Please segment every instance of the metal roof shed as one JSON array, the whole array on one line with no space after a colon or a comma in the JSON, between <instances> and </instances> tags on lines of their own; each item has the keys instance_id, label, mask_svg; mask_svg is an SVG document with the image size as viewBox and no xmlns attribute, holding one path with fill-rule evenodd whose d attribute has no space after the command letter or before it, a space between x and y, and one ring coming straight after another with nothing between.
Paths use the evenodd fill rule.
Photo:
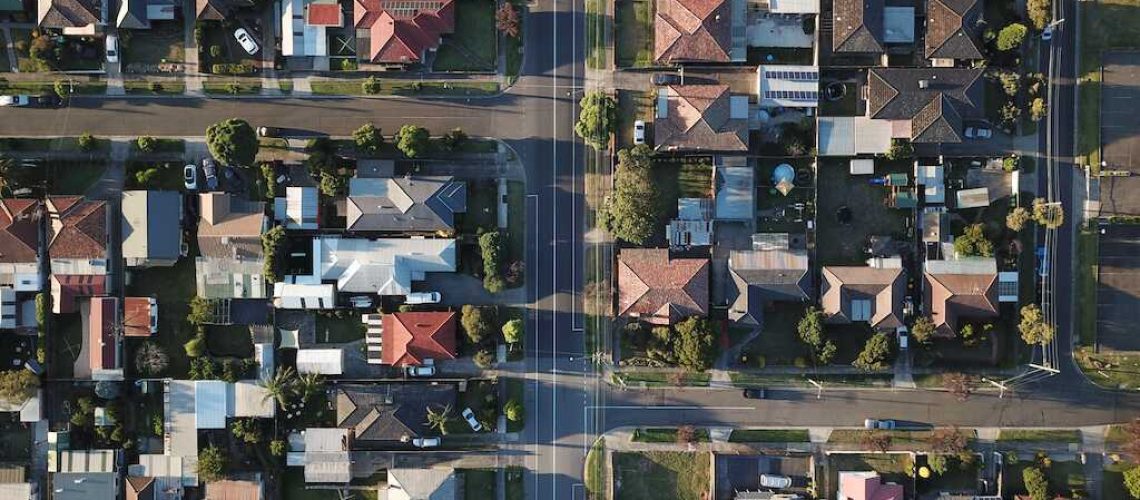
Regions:
<instances>
[{"instance_id":1,"label":"metal roof shed","mask_svg":"<svg viewBox=\"0 0 1140 500\"><path fill-rule=\"evenodd\" d=\"M959 190L956 194L957 208L961 209L987 207L990 203L988 188L981 187L971 189Z\"/></svg>"},{"instance_id":2,"label":"metal roof shed","mask_svg":"<svg viewBox=\"0 0 1140 500\"><path fill-rule=\"evenodd\" d=\"M227 383L219 380L195 381L195 413L197 429L224 429L226 425L226 417L229 412L227 405Z\"/></svg>"},{"instance_id":3,"label":"metal roof shed","mask_svg":"<svg viewBox=\"0 0 1140 500\"><path fill-rule=\"evenodd\" d=\"M298 373L315 373L323 375L339 375L343 374L343 351L339 349L299 349L297 355L296 364Z\"/></svg>"},{"instance_id":4,"label":"metal roof shed","mask_svg":"<svg viewBox=\"0 0 1140 500\"><path fill-rule=\"evenodd\" d=\"M870 175L874 174L874 159L851 159L849 167L849 173L852 175Z\"/></svg>"}]
</instances>

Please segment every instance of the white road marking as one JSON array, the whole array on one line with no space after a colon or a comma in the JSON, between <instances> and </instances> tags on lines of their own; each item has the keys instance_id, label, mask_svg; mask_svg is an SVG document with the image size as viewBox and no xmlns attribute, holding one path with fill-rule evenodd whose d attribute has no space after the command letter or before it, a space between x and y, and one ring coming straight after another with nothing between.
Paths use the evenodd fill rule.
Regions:
<instances>
[{"instance_id":1,"label":"white road marking","mask_svg":"<svg viewBox=\"0 0 1140 500\"><path fill-rule=\"evenodd\" d=\"M755 406L686 406L682 405L666 406L647 406L625 405L612 405L608 406L588 406L587 409L600 410L668 410L672 411L683 410L756 410Z\"/></svg>"}]
</instances>

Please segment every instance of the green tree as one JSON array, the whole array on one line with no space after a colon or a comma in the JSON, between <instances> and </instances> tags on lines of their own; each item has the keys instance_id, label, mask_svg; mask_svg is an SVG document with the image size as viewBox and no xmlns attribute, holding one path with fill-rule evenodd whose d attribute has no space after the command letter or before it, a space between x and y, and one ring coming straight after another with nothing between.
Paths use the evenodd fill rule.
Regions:
<instances>
[{"instance_id":1,"label":"green tree","mask_svg":"<svg viewBox=\"0 0 1140 500\"><path fill-rule=\"evenodd\" d=\"M911 328L911 335L918 344L928 344L932 342L935 331L935 326L932 320L926 316L919 316L913 321Z\"/></svg>"},{"instance_id":2,"label":"green tree","mask_svg":"<svg viewBox=\"0 0 1140 500\"><path fill-rule=\"evenodd\" d=\"M447 435L449 425L454 419L451 405L445 405L441 407L426 407L426 416L427 420L425 423L430 429L434 429L441 435Z\"/></svg>"},{"instance_id":3,"label":"green tree","mask_svg":"<svg viewBox=\"0 0 1140 500\"><path fill-rule=\"evenodd\" d=\"M321 171L319 175L320 176L319 189L322 194L330 198L340 196L345 192L348 183L346 178L333 172L325 171Z\"/></svg>"},{"instance_id":4,"label":"green tree","mask_svg":"<svg viewBox=\"0 0 1140 500\"><path fill-rule=\"evenodd\" d=\"M381 80L374 76L370 76L365 80L361 84L363 94L374 95L381 93L382 88Z\"/></svg>"},{"instance_id":5,"label":"green tree","mask_svg":"<svg viewBox=\"0 0 1140 500\"><path fill-rule=\"evenodd\" d=\"M698 317L691 317L682 321L675 326L675 335L673 341L673 347L679 365L690 370L701 371L708 369L712 363L715 352L714 347L714 336L712 327L707 319Z\"/></svg>"},{"instance_id":6,"label":"green tree","mask_svg":"<svg viewBox=\"0 0 1140 500\"><path fill-rule=\"evenodd\" d=\"M259 381L259 385L265 390L264 402L269 399L277 400L278 405L283 409L287 406L293 393L293 387L295 380L296 373L292 367L279 367L274 375L267 379L263 379Z\"/></svg>"},{"instance_id":7,"label":"green tree","mask_svg":"<svg viewBox=\"0 0 1140 500\"><path fill-rule=\"evenodd\" d=\"M1063 208L1060 203L1051 203L1043 198L1037 198L1033 200L1032 211L1033 220L1045 227L1049 229L1055 229L1060 228L1064 221L1064 213Z\"/></svg>"},{"instance_id":8,"label":"green tree","mask_svg":"<svg viewBox=\"0 0 1140 500\"><path fill-rule=\"evenodd\" d=\"M374 155L379 152L384 142L380 129L370 122L363 125L354 131L352 135L355 144L358 151L370 155Z\"/></svg>"},{"instance_id":9,"label":"green tree","mask_svg":"<svg viewBox=\"0 0 1140 500\"><path fill-rule=\"evenodd\" d=\"M1034 97L1030 103L1030 117L1034 122L1039 121L1045 117L1047 110L1046 104L1043 98L1039 97Z\"/></svg>"},{"instance_id":10,"label":"green tree","mask_svg":"<svg viewBox=\"0 0 1140 500\"><path fill-rule=\"evenodd\" d=\"M61 79L57 79L53 85L53 89L57 96L63 99L68 98L70 94L71 86L69 82ZM45 36L40 38L46 38Z\"/></svg>"},{"instance_id":11,"label":"green tree","mask_svg":"<svg viewBox=\"0 0 1140 500\"><path fill-rule=\"evenodd\" d=\"M643 245L656 231L661 212L660 192L652 175L652 151L647 145L638 145L631 149L618 152L618 165L613 178L614 190L607 199L599 216L604 227L616 237L635 245Z\"/></svg>"},{"instance_id":12,"label":"green tree","mask_svg":"<svg viewBox=\"0 0 1140 500\"><path fill-rule=\"evenodd\" d=\"M270 441L270 453L275 457L279 458L285 456L288 449L286 441L278 439Z\"/></svg>"},{"instance_id":13,"label":"green tree","mask_svg":"<svg viewBox=\"0 0 1140 500\"><path fill-rule=\"evenodd\" d=\"M1012 23L1001 29L997 36L997 40L996 45L998 50L1003 51L1009 51L1019 47L1023 42L1028 32L1027 26L1019 23Z\"/></svg>"},{"instance_id":14,"label":"green tree","mask_svg":"<svg viewBox=\"0 0 1140 500\"><path fill-rule=\"evenodd\" d=\"M396 135L397 148L409 158L416 158L422 156L427 153L430 146L430 135L427 129L414 125L403 125L399 130Z\"/></svg>"},{"instance_id":15,"label":"green tree","mask_svg":"<svg viewBox=\"0 0 1140 500\"><path fill-rule=\"evenodd\" d=\"M492 330L490 318L485 317L483 308L478 306L468 305L464 305L461 309L461 324L469 340L474 344L478 344L491 333Z\"/></svg>"},{"instance_id":16,"label":"green tree","mask_svg":"<svg viewBox=\"0 0 1140 500\"><path fill-rule=\"evenodd\" d=\"M1033 500L1048 500L1048 482L1043 472L1038 467L1028 467L1023 470L1022 478L1029 497Z\"/></svg>"},{"instance_id":17,"label":"green tree","mask_svg":"<svg viewBox=\"0 0 1140 500\"><path fill-rule=\"evenodd\" d=\"M210 154L225 165L238 166L246 166L253 165L258 151L259 145L254 128L244 120L236 118L232 118L210 125L206 130L206 140Z\"/></svg>"},{"instance_id":18,"label":"green tree","mask_svg":"<svg viewBox=\"0 0 1140 500\"><path fill-rule=\"evenodd\" d=\"M294 387L295 391L300 397L303 402L307 402L324 388L325 382L323 377L317 373L305 373L298 375L294 381Z\"/></svg>"},{"instance_id":19,"label":"green tree","mask_svg":"<svg viewBox=\"0 0 1140 500\"><path fill-rule=\"evenodd\" d=\"M460 149L468 140L468 135L460 128L456 127L442 137L442 142L445 148L449 151L455 151Z\"/></svg>"},{"instance_id":20,"label":"green tree","mask_svg":"<svg viewBox=\"0 0 1140 500\"><path fill-rule=\"evenodd\" d=\"M473 361L478 368L483 369L489 369L495 364L495 356L489 349L480 349L473 357Z\"/></svg>"},{"instance_id":21,"label":"green tree","mask_svg":"<svg viewBox=\"0 0 1140 500\"><path fill-rule=\"evenodd\" d=\"M148 153L153 152L156 148L158 143L157 139L151 136L139 136L136 140L136 145L140 151Z\"/></svg>"},{"instance_id":22,"label":"green tree","mask_svg":"<svg viewBox=\"0 0 1140 500\"><path fill-rule=\"evenodd\" d=\"M580 101L580 114L574 130L587 144L598 150L605 148L616 126L617 105L615 99L601 91L592 91L585 94Z\"/></svg>"},{"instance_id":23,"label":"green tree","mask_svg":"<svg viewBox=\"0 0 1140 500\"><path fill-rule=\"evenodd\" d=\"M210 319L212 315L210 304L207 300L201 297L196 296L191 299L189 305L190 311L187 316L187 322L193 325L201 325Z\"/></svg>"},{"instance_id":24,"label":"green tree","mask_svg":"<svg viewBox=\"0 0 1140 500\"><path fill-rule=\"evenodd\" d=\"M811 347L813 359L817 365L825 365L830 363L837 351L837 346L825 335L823 323L826 315L815 306L807 309L797 325L797 334L800 341Z\"/></svg>"},{"instance_id":25,"label":"green tree","mask_svg":"<svg viewBox=\"0 0 1140 500\"><path fill-rule=\"evenodd\" d=\"M1020 75L1012 71L1004 71L998 74L998 78L1005 94L1012 97L1016 96L1020 87Z\"/></svg>"},{"instance_id":26,"label":"green tree","mask_svg":"<svg viewBox=\"0 0 1140 500\"><path fill-rule=\"evenodd\" d=\"M504 414L507 418L509 420L513 422L519 422L523 420L525 416L525 410L522 404L517 399L510 399L504 406Z\"/></svg>"},{"instance_id":27,"label":"green tree","mask_svg":"<svg viewBox=\"0 0 1140 500\"><path fill-rule=\"evenodd\" d=\"M224 477L228 464L228 459L224 451L220 448L214 445L210 445L199 451L198 458L197 471L199 478L206 482L218 481Z\"/></svg>"},{"instance_id":28,"label":"green tree","mask_svg":"<svg viewBox=\"0 0 1140 500\"><path fill-rule=\"evenodd\" d=\"M980 256L981 257L990 257L994 255L994 250L992 242L984 235L984 224L978 223L966 227L962 235L958 236L953 243L955 252L962 257Z\"/></svg>"},{"instance_id":29,"label":"green tree","mask_svg":"<svg viewBox=\"0 0 1140 500\"><path fill-rule=\"evenodd\" d=\"M94 149L96 144L95 138L89 133L84 133L79 136L77 140L77 144L80 149L84 151L90 151Z\"/></svg>"},{"instance_id":30,"label":"green tree","mask_svg":"<svg viewBox=\"0 0 1140 500\"><path fill-rule=\"evenodd\" d=\"M505 341L510 344L516 344L521 341L524 331L524 322L520 319L516 318L508 321L503 325L502 330L503 336Z\"/></svg>"},{"instance_id":31,"label":"green tree","mask_svg":"<svg viewBox=\"0 0 1140 500\"><path fill-rule=\"evenodd\" d=\"M886 369L886 362L891 353L890 338L886 333L880 332L873 335L866 343L864 347L852 365L863 371L871 371Z\"/></svg>"},{"instance_id":32,"label":"green tree","mask_svg":"<svg viewBox=\"0 0 1140 500\"><path fill-rule=\"evenodd\" d=\"M884 156L884 158L892 161L912 157L914 154L913 145L909 140L903 139L892 139L890 147Z\"/></svg>"},{"instance_id":33,"label":"green tree","mask_svg":"<svg viewBox=\"0 0 1140 500\"><path fill-rule=\"evenodd\" d=\"M937 475L941 476L947 471L947 456L943 454L930 454L927 458L927 462L933 472Z\"/></svg>"},{"instance_id":34,"label":"green tree","mask_svg":"<svg viewBox=\"0 0 1140 500\"><path fill-rule=\"evenodd\" d=\"M276 196L277 190L277 178L274 171L273 165L270 163L262 163L260 166L261 171L265 184L266 198L271 200Z\"/></svg>"},{"instance_id":35,"label":"green tree","mask_svg":"<svg viewBox=\"0 0 1140 500\"><path fill-rule=\"evenodd\" d=\"M1140 498L1140 466L1135 466L1123 472L1124 483L1131 497L1135 499Z\"/></svg>"},{"instance_id":36,"label":"green tree","mask_svg":"<svg viewBox=\"0 0 1140 500\"><path fill-rule=\"evenodd\" d=\"M1016 207L1007 214L1006 223L1007 228L1016 232L1020 232L1031 219L1029 211L1023 207Z\"/></svg>"},{"instance_id":37,"label":"green tree","mask_svg":"<svg viewBox=\"0 0 1140 500\"><path fill-rule=\"evenodd\" d=\"M263 271L266 281L272 283L278 281L276 261L283 250L285 243L285 226L275 225L261 235L263 251Z\"/></svg>"},{"instance_id":38,"label":"green tree","mask_svg":"<svg viewBox=\"0 0 1140 500\"><path fill-rule=\"evenodd\" d=\"M145 376L150 377L160 375L169 365L169 357L163 348L157 343L150 341L144 341L136 353L136 367L139 373Z\"/></svg>"},{"instance_id":39,"label":"green tree","mask_svg":"<svg viewBox=\"0 0 1140 500\"><path fill-rule=\"evenodd\" d=\"M184 348L186 355L192 358L199 358L205 354L205 339L201 336L195 336L190 339L184 344Z\"/></svg>"},{"instance_id":40,"label":"green tree","mask_svg":"<svg viewBox=\"0 0 1140 500\"><path fill-rule=\"evenodd\" d=\"M498 230L494 230L483 233L478 240L483 263L484 285L485 289L492 293L496 293L502 290L505 285L502 279L500 269L501 265L503 240L502 235Z\"/></svg>"},{"instance_id":41,"label":"green tree","mask_svg":"<svg viewBox=\"0 0 1140 500\"><path fill-rule=\"evenodd\" d=\"M1042 30L1051 22L1051 0L1027 0L1027 13L1035 29Z\"/></svg>"},{"instance_id":42,"label":"green tree","mask_svg":"<svg viewBox=\"0 0 1140 500\"><path fill-rule=\"evenodd\" d=\"M232 420L230 426L233 435L244 442L250 444L256 444L262 441L262 430L257 420L253 418L238 418Z\"/></svg>"},{"instance_id":43,"label":"green tree","mask_svg":"<svg viewBox=\"0 0 1140 500\"><path fill-rule=\"evenodd\" d=\"M1018 329L1024 342L1031 345L1048 345L1052 340L1054 335L1054 331L1053 327L1045 322L1043 314L1039 306L1035 304L1029 304L1021 308Z\"/></svg>"},{"instance_id":44,"label":"green tree","mask_svg":"<svg viewBox=\"0 0 1140 500\"><path fill-rule=\"evenodd\" d=\"M36 390L39 385L39 380L37 376L29 370L21 369L0 371L0 400L14 405L21 404L34 395Z\"/></svg>"}]
</instances>

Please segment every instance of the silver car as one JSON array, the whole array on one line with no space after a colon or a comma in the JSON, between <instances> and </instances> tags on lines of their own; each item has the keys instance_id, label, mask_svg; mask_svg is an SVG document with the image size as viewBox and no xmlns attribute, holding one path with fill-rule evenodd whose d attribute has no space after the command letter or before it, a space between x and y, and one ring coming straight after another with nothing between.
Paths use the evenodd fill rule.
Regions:
<instances>
[{"instance_id":1,"label":"silver car","mask_svg":"<svg viewBox=\"0 0 1140 500\"><path fill-rule=\"evenodd\" d=\"M469 425L474 432L479 432L483 429L482 426L475 417L473 411L468 407L463 410L461 414L465 420Z\"/></svg>"},{"instance_id":2,"label":"silver car","mask_svg":"<svg viewBox=\"0 0 1140 500\"><path fill-rule=\"evenodd\" d=\"M776 489L784 489L792 487L792 481L790 477L781 475L767 474L761 474L759 480L761 487Z\"/></svg>"},{"instance_id":3,"label":"silver car","mask_svg":"<svg viewBox=\"0 0 1140 500\"><path fill-rule=\"evenodd\" d=\"M234 36L244 50L250 55L254 55L259 51L259 47L257 43L245 28L239 28L234 32Z\"/></svg>"}]
</instances>

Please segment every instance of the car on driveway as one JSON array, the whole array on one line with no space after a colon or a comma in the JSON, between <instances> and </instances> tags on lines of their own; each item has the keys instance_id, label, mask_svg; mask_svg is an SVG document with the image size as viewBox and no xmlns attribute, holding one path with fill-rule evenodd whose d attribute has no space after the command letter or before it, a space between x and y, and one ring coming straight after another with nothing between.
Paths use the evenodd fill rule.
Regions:
<instances>
[{"instance_id":1,"label":"car on driveway","mask_svg":"<svg viewBox=\"0 0 1140 500\"><path fill-rule=\"evenodd\" d=\"M653 85L661 86L668 85L676 85L681 84L682 79L681 79L680 75L673 73L655 73L652 77L652 81Z\"/></svg>"},{"instance_id":2,"label":"car on driveway","mask_svg":"<svg viewBox=\"0 0 1140 500\"><path fill-rule=\"evenodd\" d=\"M981 140L986 140L992 138L992 128L987 124L976 124L966 127L964 134L966 139Z\"/></svg>"},{"instance_id":3,"label":"car on driveway","mask_svg":"<svg viewBox=\"0 0 1140 500\"><path fill-rule=\"evenodd\" d=\"M752 388L743 390L743 397L747 399L766 399L766 390L763 388Z\"/></svg>"},{"instance_id":4,"label":"car on driveway","mask_svg":"<svg viewBox=\"0 0 1140 500\"><path fill-rule=\"evenodd\" d=\"M234 31L234 37L245 51L251 56L257 54L259 47L257 43L245 28L239 28Z\"/></svg>"},{"instance_id":5,"label":"car on driveway","mask_svg":"<svg viewBox=\"0 0 1140 500\"><path fill-rule=\"evenodd\" d=\"M874 429L885 430L894 430L896 427L896 422L892 420L865 419L864 425L865 429L874 430Z\"/></svg>"},{"instance_id":6,"label":"car on driveway","mask_svg":"<svg viewBox=\"0 0 1140 500\"><path fill-rule=\"evenodd\" d=\"M415 292L406 294L405 303L410 305L421 304L433 304L441 302L441 294L438 292Z\"/></svg>"},{"instance_id":7,"label":"car on driveway","mask_svg":"<svg viewBox=\"0 0 1140 500\"><path fill-rule=\"evenodd\" d=\"M475 417L473 411L468 407L463 410L461 414L473 431L478 432L482 431L482 426Z\"/></svg>"},{"instance_id":8,"label":"car on driveway","mask_svg":"<svg viewBox=\"0 0 1140 500\"><path fill-rule=\"evenodd\" d=\"M641 120L635 120L634 125L633 136L634 144L640 145L641 144L645 144L646 129L645 122Z\"/></svg>"},{"instance_id":9,"label":"car on driveway","mask_svg":"<svg viewBox=\"0 0 1140 500\"><path fill-rule=\"evenodd\" d=\"M413 446L420 448L429 448L438 447L442 440L438 437L427 437L425 438L414 438L412 441Z\"/></svg>"},{"instance_id":10,"label":"car on driveway","mask_svg":"<svg viewBox=\"0 0 1140 500\"><path fill-rule=\"evenodd\" d=\"M114 34L108 34L105 38L105 52L107 63L119 63L119 56L118 37Z\"/></svg>"},{"instance_id":11,"label":"car on driveway","mask_svg":"<svg viewBox=\"0 0 1140 500\"><path fill-rule=\"evenodd\" d=\"M405 374L409 377L430 377L436 375L436 369L434 365L425 365L423 366L409 366L405 367Z\"/></svg>"},{"instance_id":12,"label":"car on driveway","mask_svg":"<svg viewBox=\"0 0 1140 500\"><path fill-rule=\"evenodd\" d=\"M216 165L212 159L208 158L204 158L202 161L202 166L206 181L206 186L208 190L213 190L217 189L218 183Z\"/></svg>"},{"instance_id":13,"label":"car on driveway","mask_svg":"<svg viewBox=\"0 0 1140 500\"><path fill-rule=\"evenodd\" d=\"M0 96L0 106L9 107L19 107L28 106L30 102L30 97L26 95L11 95L9 96Z\"/></svg>"},{"instance_id":14,"label":"car on driveway","mask_svg":"<svg viewBox=\"0 0 1140 500\"><path fill-rule=\"evenodd\" d=\"M186 189L191 191L196 190L198 186L197 181L198 183L197 167L191 163L184 166L184 184Z\"/></svg>"},{"instance_id":15,"label":"car on driveway","mask_svg":"<svg viewBox=\"0 0 1140 500\"><path fill-rule=\"evenodd\" d=\"M259 137L273 138L280 137L281 133L281 129L276 127L262 126L257 128L257 133Z\"/></svg>"},{"instance_id":16,"label":"car on driveway","mask_svg":"<svg viewBox=\"0 0 1140 500\"><path fill-rule=\"evenodd\" d=\"M761 474L759 480L761 488L784 489L792 487L792 480L789 476L770 474Z\"/></svg>"}]
</instances>

